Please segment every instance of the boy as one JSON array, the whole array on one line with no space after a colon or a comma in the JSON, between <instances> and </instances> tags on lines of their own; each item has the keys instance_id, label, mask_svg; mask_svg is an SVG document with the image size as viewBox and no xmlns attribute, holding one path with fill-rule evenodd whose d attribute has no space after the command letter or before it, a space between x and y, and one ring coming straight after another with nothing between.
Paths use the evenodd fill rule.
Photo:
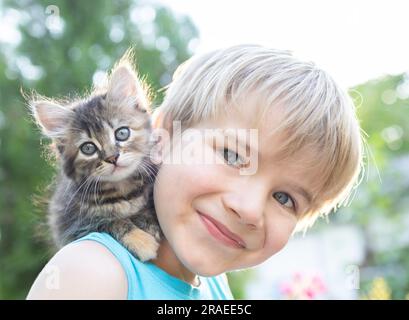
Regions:
<instances>
[{"instance_id":1,"label":"boy","mask_svg":"<svg viewBox=\"0 0 409 320\"><path fill-rule=\"evenodd\" d=\"M345 200L357 181L361 167L362 147L359 127L351 100L325 72L308 62L299 61L286 51L273 50L253 45L242 45L216 51L192 59L178 69L161 106L155 110L154 127L160 129L162 138L155 156L161 163L154 189L155 208L165 239L160 246L157 259L149 263L141 263L106 234L92 234L60 250L39 275L27 298L124 299L228 299L232 297L224 276L225 271L242 269L258 265L283 248L293 232L308 228L319 215L335 209ZM58 287L49 288L49 270L58 270ZM174 130L179 124L181 131Z\"/></svg>"}]
</instances>

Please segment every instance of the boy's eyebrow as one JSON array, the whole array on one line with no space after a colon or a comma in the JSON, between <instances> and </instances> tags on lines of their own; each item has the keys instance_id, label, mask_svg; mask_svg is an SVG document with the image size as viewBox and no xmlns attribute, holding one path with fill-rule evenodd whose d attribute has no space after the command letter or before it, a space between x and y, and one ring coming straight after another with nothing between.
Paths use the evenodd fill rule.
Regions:
<instances>
[{"instance_id":1,"label":"boy's eyebrow","mask_svg":"<svg viewBox=\"0 0 409 320\"><path fill-rule=\"evenodd\" d=\"M240 145L245 148L246 152L246 155L251 155L250 150L255 150L257 153L259 157L260 154L258 148L252 147L254 148L250 148L249 141L251 142L251 140L252 139L248 139L248 136L244 137L236 134L234 134L229 131L223 133L226 138L226 136L233 139ZM245 144L244 142L245 140Z\"/></svg>"},{"instance_id":2,"label":"boy's eyebrow","mask_svg":"<svg viewBox=\"0 0 409 320\"><path fill-rule=\"evenodd\" d=\"M302 187L296 184L292 183L288 183L288 186L293 189L293 190L302 196L307 200L309 206L311 204L312 200L312 195Z\"/></svg>"}]
</instances>

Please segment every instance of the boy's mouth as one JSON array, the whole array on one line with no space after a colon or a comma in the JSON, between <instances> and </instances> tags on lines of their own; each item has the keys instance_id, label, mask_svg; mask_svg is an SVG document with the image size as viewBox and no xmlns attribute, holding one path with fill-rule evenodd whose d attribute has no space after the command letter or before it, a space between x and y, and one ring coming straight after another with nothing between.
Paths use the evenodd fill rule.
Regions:
<instances>
[{"instance_id":1,"label":"boy's mouth","mask_svg":"<svg viewBox=\"0 0 409 320\"><path fill-rule=\"evenodd\" d=\"M213 218L201 212L197 211L200 218L211 235L223 243L229 246L236 248L246 248L245 242L236 234L232 232L224 225L220 222Z\"/></svg>"}]
</instances>

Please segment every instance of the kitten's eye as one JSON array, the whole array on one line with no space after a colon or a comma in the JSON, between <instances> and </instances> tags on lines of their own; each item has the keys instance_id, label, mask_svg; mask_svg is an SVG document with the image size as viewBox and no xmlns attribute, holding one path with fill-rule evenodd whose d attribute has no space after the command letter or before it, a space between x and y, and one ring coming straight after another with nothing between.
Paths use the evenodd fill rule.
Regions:
<instances>
[{"instance_id":1,"label":"kitten's eye","mask_svg":"<svg viewBox=\"0 0 409 320\"><path fill-rule=\"evenodd\" d=\"M97 150L97 148L94 143L90 142L84 142L80 147L81 152L85 154L86 155L93 155Z\"/></svg>"},{"instance_id":2,"label":"kitten's eye","mask_svg":"<svg viewBox=\"0 0 409 320\"><path fill-rule=\"evenodd\" d=\"M247 163L239 154L227 148L223 148L223 156L225 161L230 165L237 167L242 167L246 165Z\"/></svg>"},{"instance_id":3,"label":"kitten's eye","mask_svg":"<svg viewBox=\"0 0 409 320\"><path fill-rule=\"evenodd\" d=\"M287 193L283 192L275 192L273 196L279 203L289 208L295 209L295 205L293 200L292 199Z\"/></svg>"},{"instance_id":4,"label":"kitten's eye","mask_svg":"<svg viewBox=\"0 0 409 320\"><path fill-rule=\"evenodd\" d=\"M115 131L115 138L119 141L124 141L128 139L130 135L130 131L128 127L121 127Z\"/></svg>"}]
</instances>

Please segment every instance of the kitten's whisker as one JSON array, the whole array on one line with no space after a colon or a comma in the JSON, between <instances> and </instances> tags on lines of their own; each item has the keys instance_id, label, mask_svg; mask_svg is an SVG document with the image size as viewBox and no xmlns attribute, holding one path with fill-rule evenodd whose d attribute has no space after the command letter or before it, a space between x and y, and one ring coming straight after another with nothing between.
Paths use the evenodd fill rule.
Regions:
<instances>
[{"instance_id":1,"label":"kitten's whisker","mask_svg":"<svg viewBox=\"0 0 409 320\"><path fill-rule=\"evenodd\" d=\"M149 170L150 174L153 179L154 180L157 174L157 167L152 164L148 162L143 162L142 165L143 166Z\"/></svg>"},{"instance_id":2,"label":"kitten's whisker","mask_svg":"<svg viewBox=\"0 0 409 320\"><path fill-rule=\"evenodd\" d=\"M62 198L64 198L64 197L67 193L69 189L70 189L72 184L72 180L68 180L68 182L64 191L62 195Z\"/></svg>"},{"instance_id":3,"label":"kitten's whisker","mask_svg":"<svg viewBox=\"0 0 409 320\"><path fill-rule=\"evenodd\" d=\"M93 177L91 176L89 176L87 180L87 183L84 191L80 200L80 210L79 214L81 218L82 214L83 205L85 201L88 202L89 200L89 191L91 188L92 184L94 181Z\"/></svg>"},{"instance_id":4,"label":"kitten's whisker","mask_svg":"<svg viewBox=\"0 0 409 320\"><path fill-rule=\"evenodd\" d=\"M101 179L101 177L98 177L95 185L94 192L94 200L96 205L99 205L99 200L98 202L99 196L98 198L99 194L99 189L98 189L100 185L99 183Z\"/></svg>"},{"instance_id":5,"label":"kitten's whisker","mask_svg":"<svg viewBox=\"0 0 409 320\"><path fill-rule=\"evenodd\" d=\"M88 205L90 202L90 200L92 196L93 191L92 193L93 188L95 185L97 181L97 179L93 178L89 185L89 186L86 191L87 191L86 195L87 197L85 199Z\"/></svg>"},{"instance_id":6,"label":"kitten's whisker","mask_svg":"<svg viewBox=\"0 0 409 320\"><path fill-rule=\"evenodd\" d=\"M153 177L151 176L155 177L155 171L145 163L142 163L140 166L145 169L145 173L146 171L148 175L150 177Z\"/></svg>"},{"instance_id":7,"label":"kitten's whisker","mask_svg":"<svg viewBox=\"0 0 409 320\"><path fill-rule=\"evenodd\" d=\"M97 204L97 189L99 178L98 176L94 185L93 196L94 194L94 202L96 206Z\"/></svg>"},{"instance_id":8,"label":"kitten's whisker","mask_svg":"<svg viewBox=\"0 0 409 320\"><path fill-rule=\"evenodd\" d=\"M87 181L88 179L89 178L85 179L73 194L67 204L65 209L64 214L66 214L67 210L69 207L69 206L76 195L84 185Z\"/></svg>"},{"instance_id":9,"label":"kitten's whisker","mask_svg":"<svg viewBox=\"0 0 409 320\"><path fill-rule=\"evenodd\" d=\"M139 166L141 167L139 168L145 172L147 177L149 177L149 174L143 166Z\"/></svg>"},{"instance_id":10,"label":"kitten's whisker","mask_svg":"<svg viewBox=\"0 0 409 320\"><path fill-rule=\"evenodd\" d=\"M82 213L83 203L87 196L88 191L89 187L92 183L92 181L93 181L91 176L90 175L87 179L87 183L85 189L80 198L80 202L79 215L82 216Z\"/></svg>"},{"instance_id":11,"label":"kitten's whisker","mask_svg":"<svg viewBox=\"0 0 409 320\"><path fill-rule=\"evenodd\" d=\"M92 194L93 184L97 183L96 182L96 181L94 178L89 184L87 189L86 190L84 200L84 202L86 202L88 208L89 208L90 198L91 200Z\"/></svg>"},{"instance_id":12,"label":"kitten's whisker","mask_svg":"<svg viewBox=\"0 0 409 320\"><path fill-rule=\"evenodd\" d=\"M155 165L149 162L144 162L145 165L150 168L155 172L158 170L158 167Z\"/></svg>"},{"instance_id":13,"label":"kitten's whisker","mask_svg":"<svg viewBox=\"0 0 409 320\"><path fill-rule=\"evenodd\" d=\"M145 173L146 171L146 177L150 183L154 183L155 179L154 180L154 176L152 176L152 172L149 170L152 170L148 167L146 167L143 165L139 166L144 170Z\"/></svg>"},{"instance_id":14,"label":"kitten's whisker","mask_svg":"<svg viewBox=\"0 0 409 320\"><path fill-rule=\"evenodd\" d=\"M90 184L89 189L88 187L88 192L86 200L88 207L89 209L89 204L90 204L93 193L93 189L97 183L97 179L93 179Z\"/></svg>"}]
</instances>

